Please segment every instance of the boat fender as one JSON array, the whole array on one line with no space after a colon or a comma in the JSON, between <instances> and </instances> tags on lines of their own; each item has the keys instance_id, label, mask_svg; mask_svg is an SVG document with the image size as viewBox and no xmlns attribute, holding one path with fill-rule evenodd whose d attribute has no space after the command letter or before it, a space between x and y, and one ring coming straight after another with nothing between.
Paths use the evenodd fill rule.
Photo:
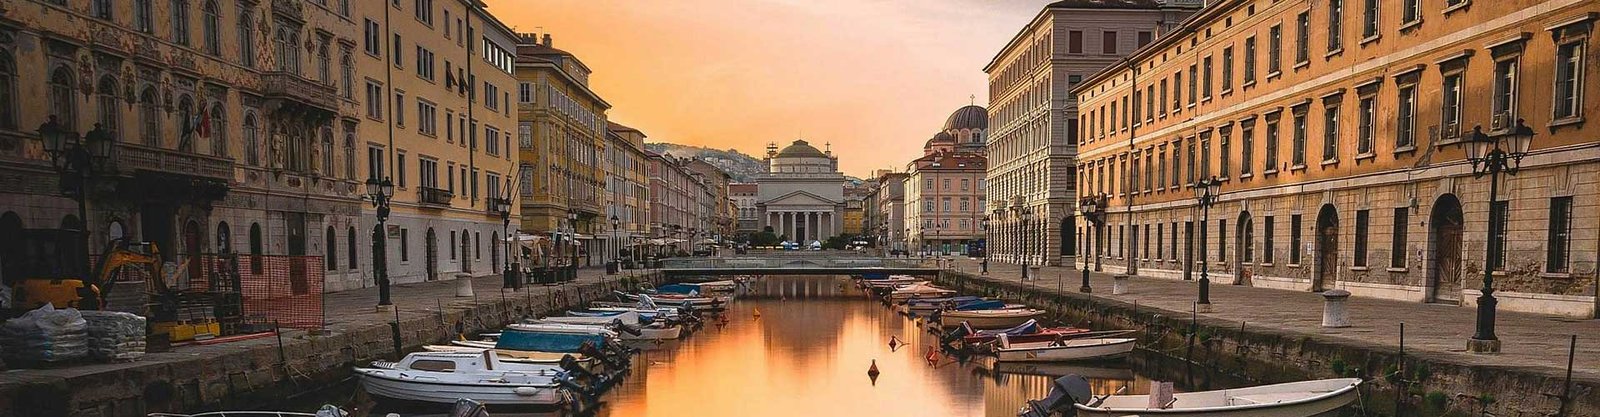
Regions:
<instances>
[{"instance_id":1,"label":"boat fender","mask_svg":"<svg viewBox=\"0 0 1600 417\"><path fill-rule=\"evenodd\" d=\"M533 396L537 395L541 391L539 388L531 387L517 387L513 388L513 393L520 396Z\"/></svg>"}]
</instances>

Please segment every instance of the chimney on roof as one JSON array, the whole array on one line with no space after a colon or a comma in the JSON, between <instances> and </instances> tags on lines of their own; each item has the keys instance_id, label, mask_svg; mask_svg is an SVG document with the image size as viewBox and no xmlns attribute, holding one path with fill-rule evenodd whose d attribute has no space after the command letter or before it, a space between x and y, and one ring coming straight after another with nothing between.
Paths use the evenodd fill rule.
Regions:
<instances>
[{"instance_id":1,"label":"chimney on roof","mask_svg":"<svg viewBox=\"0 0 1600 417\"><path fill-rule=\"evenodd\" d=\"M553 47L551 35L549 33L545 33L543 36L543 45L547 47Z\"/></svg>"}]
</instances>

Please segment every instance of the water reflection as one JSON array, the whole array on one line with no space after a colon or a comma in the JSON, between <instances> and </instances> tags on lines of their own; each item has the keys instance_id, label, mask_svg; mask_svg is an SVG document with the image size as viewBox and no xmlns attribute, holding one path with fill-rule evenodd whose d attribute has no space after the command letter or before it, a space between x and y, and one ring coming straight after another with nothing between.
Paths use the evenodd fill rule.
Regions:
<instances>
[{"instance_id":1,"label":"water reflection","mask_svg":"<svg viewBox=\"0 0 1600 417\"><path fill-rule=\"evenodd\" d=\"M1026 400L1046 396L1053 376L1075 373L1090 377L1096 393L1109 393L1129 384L1129 393L1142 393L1149 385L1125 367L1086 365L998 365L980 360L963 363L943 354L928 358L938 339L885 307L860 296L843 278L773 277L757 282L758 296L745 298L730 308L726 326L709 326L686 340L650 347L635 360L635 373L606 397L598 416L797 416L842 415L905 416L1014 416ZM875 382L866 376L867 367L874 359L882 373ZM891 349L891 337L908 344Z\"/></svg>"}]
</instances>

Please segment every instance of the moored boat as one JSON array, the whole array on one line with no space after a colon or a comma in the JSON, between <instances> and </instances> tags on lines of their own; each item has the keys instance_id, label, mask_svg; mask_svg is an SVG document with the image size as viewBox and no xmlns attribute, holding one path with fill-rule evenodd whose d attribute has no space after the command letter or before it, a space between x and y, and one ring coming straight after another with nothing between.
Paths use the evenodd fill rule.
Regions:
<instances>
[{"instance_id":1,"label":"moored boat","mask_svg":"<svg viewBox=\"0 0 1600 417\"><path fill-rule=\"evenodd\" d=\"M897 303L916 298L938 298L947 297L955 294L955 291L937 287L924 282L894 288L894 290L889 292L887 296L888 301L892 303Z\"/></svg>"},{"instance_id":2,"label":"moored boat","mask_svg":"<svg viewBox=\"0 0 1600 417\"><path fill-rule=\"evenodd\" d=\"M573 397L569 387L576 385L559 366L521 364L516 366L499 361L497 355L486 353L417 352L409 354L399 362L374 362L371 367L355 368L355 372L360 375L363 388L370 394L382 398L443 404L452 404L462 397L491 405L554 406L571 401Z\"/></svg>"},{"instance_id":3,"label":"moored boat","mask_svg":"<svg viewBox=\"0 0 1600 417\"><path fill-rule=\"evenodd\" d=\"M1022 417L1047 417L1051 415L1081 416L1244 417L1305 417L1318 416L1343 408L1359 398L1358 388L1362 382L1359 378L1338 378L1303 381L1229 389L1169 394L1170 398L1157 398L1153 402L1150 394L1093 396L1087 380L1078 375L1070 375L1056 379L1049 397L1039 400L1031 400L1018 415ZM1152 402L1161 406L1151 407Z\"/></svg>"},{"instance_id":4,"label":"moored boat","mask_svg":"<svg viewBox=\"0 0 1600 417\"><path fill-rule=\"evenodd\" d=\"M1136 346L1136 338L1094 338L1074 339L1040 342L1010 343L1005 335L1001 335L998 339L999 345L993 350L1000 362L1047 362L1114 359L1128 355Z\"/></svg>"},{"instance_id":5,"label":"moored boat","mask_svg":"<svg viewBox=\"0 0 1600 417\"><path fill-rule=\"evenodd\" d=\"M1042 316L1047 312L1042 310L1027 308L1014 309L964 310L939 312L938 319L941 325L947 328L961 326L964 322L971 327L979 329L1000 329L1014 327Z\"/></svg>"},{"instance_id":6,"label":"moored boat","mask_svg":"<svg viewBox=\"0 0 1600 417\"><path fill-rule=\"evenodd\" d=\"M1026 322L1010 328L1000 329L977 329L969 325L961 325L952 330L943 337L945 343L959 342L968 346L992 342L1001 334L1006 334L1011 342L1016 343L1051 341L1063 338L1071 338L1090 331L1086 329L1069 327L1046 327L1042 325L1035 319L1031 319Z\"/></svg>"}]
</instances>

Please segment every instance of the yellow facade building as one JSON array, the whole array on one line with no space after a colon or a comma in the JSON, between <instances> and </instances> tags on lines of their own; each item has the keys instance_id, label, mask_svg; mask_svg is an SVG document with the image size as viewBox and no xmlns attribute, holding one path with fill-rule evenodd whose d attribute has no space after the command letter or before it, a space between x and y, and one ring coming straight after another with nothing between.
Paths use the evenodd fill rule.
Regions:
<instances>
[{"instance_id":1,"label":"yellow facade building","mask_svg":"<svg viewBox=\"0 0 1600 417\"><path fill-rule=\"evenodd\" d=\"M579 243L578 264L593 265L603 262L604 243L599 239L609 236L609 220L604 205L606 186L606 169L602 156L607 148L606 140L607 122L604 114L610 105L588 87L589 69L573 54L554 48L551 35L519 34L516 59L519 105L519 136L522 177L530 185L523 188L521 226L523 232Z\"/></svg>"}]
</instances>

